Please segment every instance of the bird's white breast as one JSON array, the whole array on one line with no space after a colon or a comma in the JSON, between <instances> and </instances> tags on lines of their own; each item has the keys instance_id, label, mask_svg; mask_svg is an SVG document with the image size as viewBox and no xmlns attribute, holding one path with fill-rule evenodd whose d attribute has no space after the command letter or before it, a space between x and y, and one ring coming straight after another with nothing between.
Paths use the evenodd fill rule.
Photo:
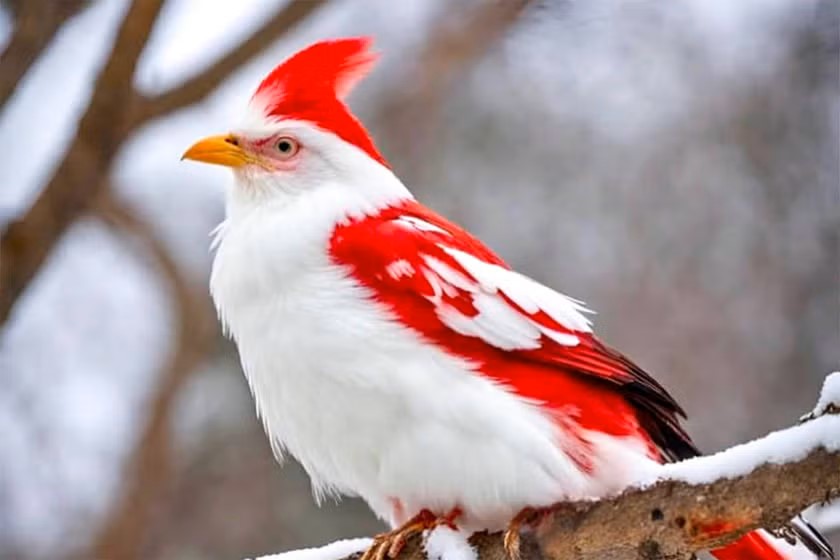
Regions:
<instances>
[{"instance_id":1,"label":"bird's white breast","mask_svg":"<svg viewBox=\"0 0 840 560\"><path fill-rule=\"evenodd\" d=\"M444 512L458 505L465 513L467 526L498 526L526 505L546 505L563 498L599 494L594 477L582 472L560 449L558 427L538 407L519 398L472 371L470 364L450 355L397 322L386 309L373 301L347 270L329 261L328 244L335 220L313 196L291 208L261 208L226 226L214 264L210 287L220 315L239 348L242 364L267 432L278 455L287 450L300 461L310 475L317 496L332 492L363 496L381 518L395 524L424 507ZM403 513L394 509L395 499L403 506ZM319 202L329 207L328 195Z\"/></svg>"}]
</instances>

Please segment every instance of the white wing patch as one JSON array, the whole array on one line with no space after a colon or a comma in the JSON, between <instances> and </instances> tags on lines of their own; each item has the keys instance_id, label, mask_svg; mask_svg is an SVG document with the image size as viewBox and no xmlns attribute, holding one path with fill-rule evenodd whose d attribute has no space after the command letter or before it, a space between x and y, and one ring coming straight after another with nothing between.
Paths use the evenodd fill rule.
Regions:
<instances>
[{"instance_id":1,"label":"white wing patch","mask_svg":"<svg viewBox=\"0 0 840 560\"><path fill-rule=\"evenodd\" d=\"M467 336L480 338L489 344L504 350L533 350L541 347L545 337L560 345L572 347L581 343L576 333L591 333L591 324L584 314L591 312L581 303L514 271L484 261L468 253L440 243L436 246L455 262L426 254L420 255L420 262L415 262L416 271L426 280L431 290L425 297L435 305L437 315L444 324L457 333ZM396 222L420 231L450 234L444 230L413 216L397 218ZM451 299L469 297L475 313L465 313L451 303ZM395 279L405 274L400 260L388 264L388 273ZM538 321L537 314L547 317L564 330L554 329Z\"/></svg>"},{"instance_id":2,"label":"white wing patch","mask_svg":"<svg viewBox=\"0 0 840 560\"><path fill-rule=\"evenodd\" d=\"M410 262L405 259L398 259L386 265L386 271L394 280L398 280L403 277L410 277L414 275L415 271Z\"/></svg>"},{"instance_id":3,"label":"white wing patch","mask_svg":"<svg viewBox=\"0 0 840 560\"><path fill-rule=\"evenodd\" d=\"M541 310L562 326L574 331L592 333L591 322L584 314L593 312L579 301L551 289L519 273L481 260L465 252L440 245L441 249L451 256L470 274L477 280L485 291L495 294L500 290L518 306L528 313L535 313ZM547 331L546 336L552 336Z\"/></svg>"}]
</instances>

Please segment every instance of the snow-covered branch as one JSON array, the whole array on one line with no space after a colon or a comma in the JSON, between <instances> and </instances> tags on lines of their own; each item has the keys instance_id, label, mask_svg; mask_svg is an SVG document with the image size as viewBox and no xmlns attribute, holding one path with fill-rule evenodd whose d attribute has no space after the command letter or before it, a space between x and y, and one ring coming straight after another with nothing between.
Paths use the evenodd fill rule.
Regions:
<instances>
[{"instance_id":1,"label":"snow-covered branch","mask_svg":"<svg viewBox=\"0 0 840 560\"><path fill-rule=\"evenodd\" d=\"M558 504L552 517L543 522L535 534L523 535L522 560L689 558L695 552L724 545L757 528L774 529L784 526L792 517L809 506L840 496L840 414L836 414L840 400L840 376L839 372L828 376L819 405L797 425L715 454L664 466L654 480L640 481L639 485L611 499ZM331 545L322 549L299 551L268 557L262 560L350 560L368 541L361 539ZM507 560L500 534L477 533L469 538L479 560ZM457 549L451 555L435 546L424 546L414 538L399 556L399 560L420 560L430 557L452 560L465 558Z\"/></svg>"},{"instance_id":2,"label":"snow-covered branch","mask_svg":"<svg viewBox=\"0 0 840 560\"><path fill-rule=\"evenodd\" d=\"M646 488L630 490L613 499L596 503L561 505L555 523L539 536L542 549L548 558L592 558L687 557L699 550L723 545L756 528L778 528L811 504L827 500L840 493L840 416L825 416L808 423L771 434L764 438L711 456L690 460L664 469L666 478Z\"/></svg>"}]
</instances>

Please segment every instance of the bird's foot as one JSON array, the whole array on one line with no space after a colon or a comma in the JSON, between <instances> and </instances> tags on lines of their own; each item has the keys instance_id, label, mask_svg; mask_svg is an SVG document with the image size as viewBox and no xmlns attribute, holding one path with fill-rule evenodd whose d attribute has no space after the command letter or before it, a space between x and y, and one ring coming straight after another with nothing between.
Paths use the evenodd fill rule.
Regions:
<instances>
[{"instance_id":1,"label":"bird's foot","mask_svg":"<svg viewBox=\"0 0 840 560\"><path fill-rule=\"evenodd\" d=\"M376 535L372 544L363 554L360 560L384 560L388 558L392 559L397 557L406 545L409 539L413 536L438 527L444 525L456 530L455 520L461 515L460 509L456 508L443 516L438 516L429 510L425 508L401 526L389 532Z\"/></svg>"},{"instance_id":2,"label":"bird's foot","mask_svg":"<svg viewBox=\"0 0 840 560\"><path fill-rule=\"evenodd\" d=\"M503 536L503 544L509 560L520 560L521 529L524 527L534 528L554 510L548 507L540 508L526 507L514 516L508 525Z\"/></svg>"}]
</instances>

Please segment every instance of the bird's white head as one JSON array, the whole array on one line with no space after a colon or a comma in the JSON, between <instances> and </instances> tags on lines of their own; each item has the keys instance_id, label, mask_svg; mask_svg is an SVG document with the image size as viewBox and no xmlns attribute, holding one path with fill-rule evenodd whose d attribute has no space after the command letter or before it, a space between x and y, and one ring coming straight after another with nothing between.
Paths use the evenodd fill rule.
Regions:
<instances>
[{"instance_id":1,"label":"bird's white head","mask_svg":"<svg viewBox=\"0 0 840 560\"><path fill-rule=\"evenodd\" d=\"M347 38L318 42L298 52L276 67L261 83L251 99L242 123L229 133L202 139L184 153L183 158L233 168L237 185L230 194L234 207L286 206L296 200L317 194L321 197L346 198L348 206L358 207L359 211L380 207L392 199L409 196L358 119L351 113L344 100L353 88L372 68L378 57L370 49L370 38Z\"/></svg>"}]
</instances>

